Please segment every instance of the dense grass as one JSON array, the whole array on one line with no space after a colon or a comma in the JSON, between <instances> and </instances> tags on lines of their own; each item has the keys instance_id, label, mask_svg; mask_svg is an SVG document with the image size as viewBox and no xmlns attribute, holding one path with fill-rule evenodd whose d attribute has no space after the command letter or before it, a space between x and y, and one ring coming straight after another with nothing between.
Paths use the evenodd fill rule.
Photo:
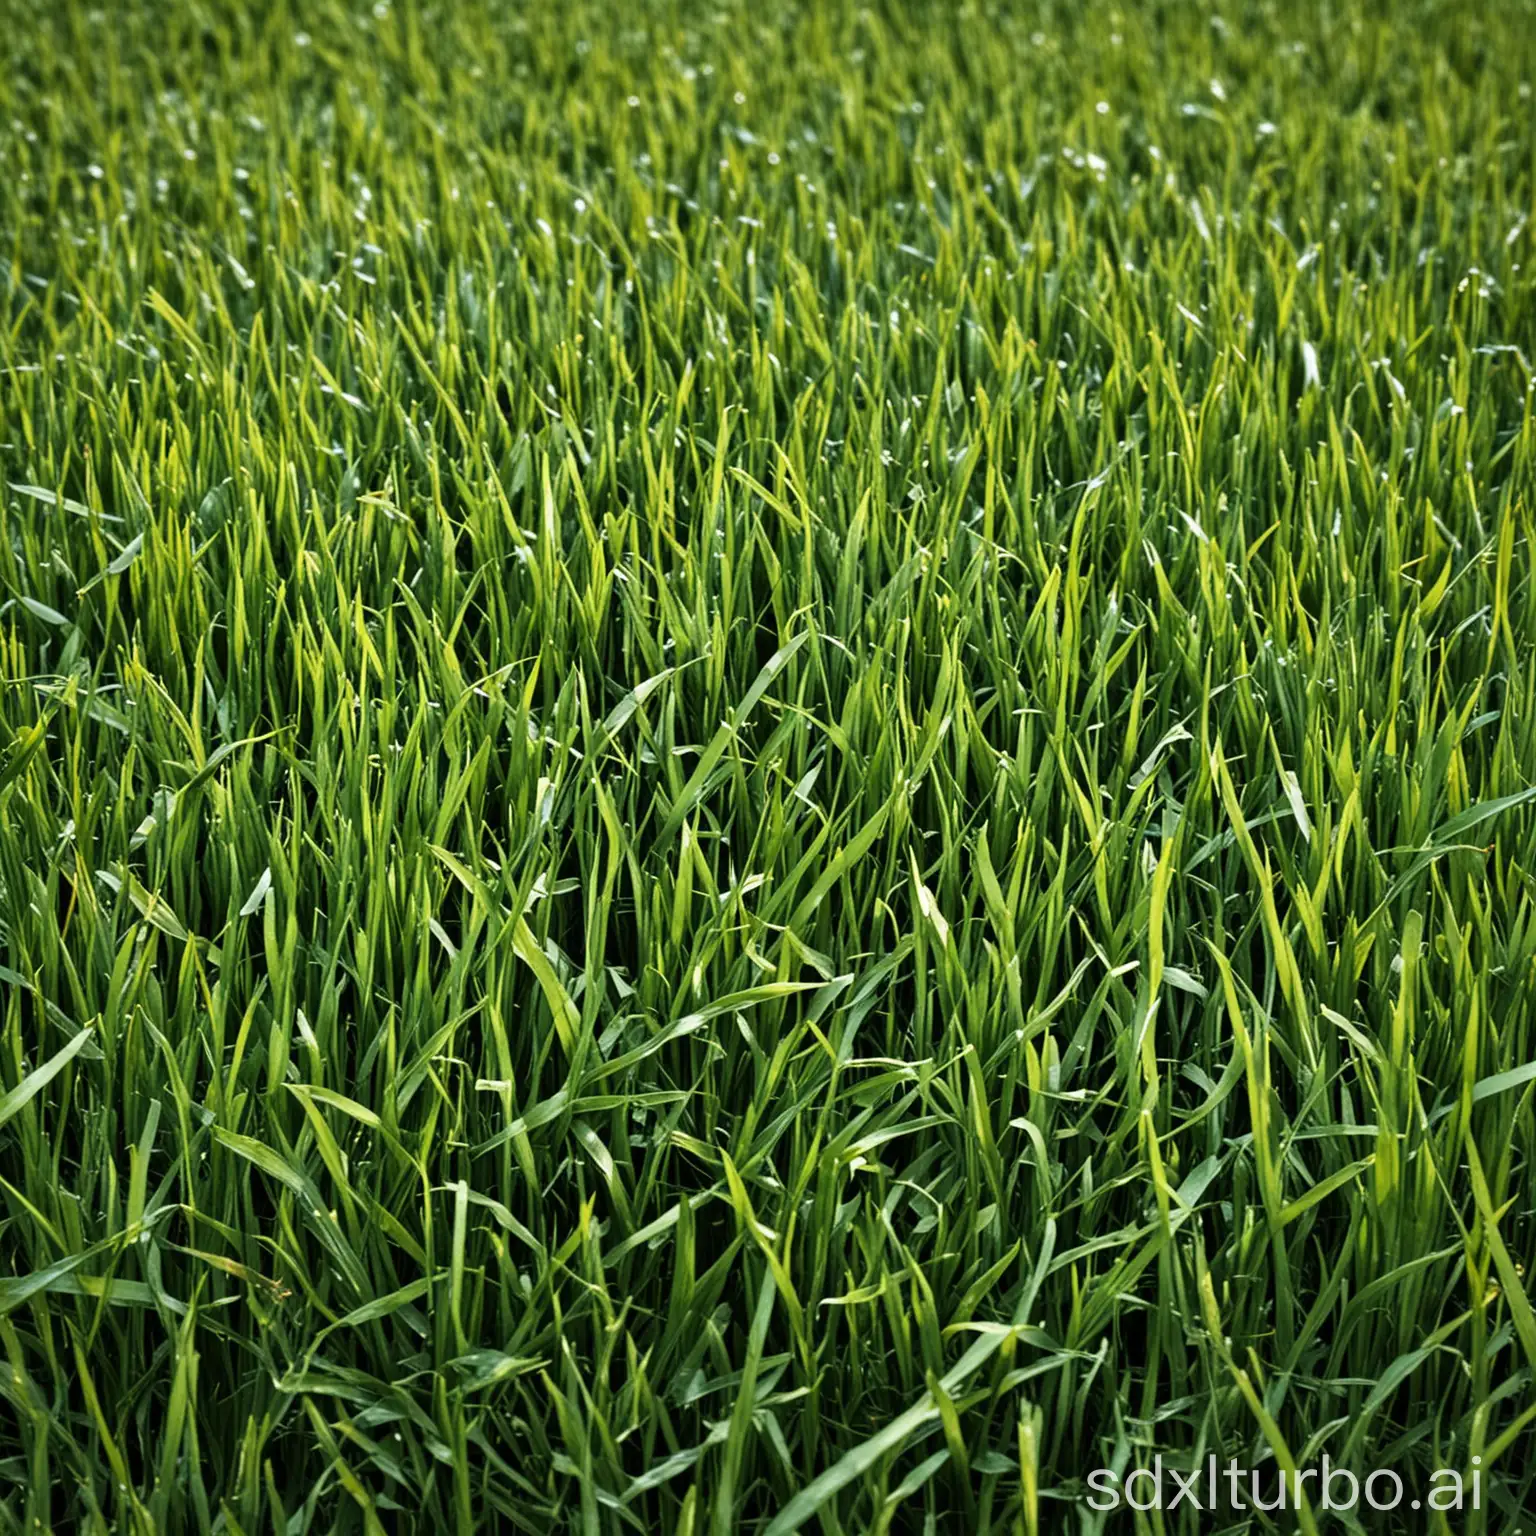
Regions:
<instances>
[{"instance_id":1,"label":"dense grass","mask_svg":"<svg viewBox=\"0 0 1536 1536\"><path fill-rule=\"evenodd\" d=\"M0 20L0 1286L0 1530L786 1532L1131 1530L1083 1502L1092 1468L1225 1461L1483 1471L1481 1511L1372 1517L1378 1530L1505 1532L1536 1499L1536 1326L1524 1267L1536 1254L1536 422L1536 57L1531 6L1334 3L1036 7L645 3L37 7L9 2ZM1273 1517L1168 1513L1163 1530L1339 1529L1315 1508Z\"/></svg>"}]
</instances>

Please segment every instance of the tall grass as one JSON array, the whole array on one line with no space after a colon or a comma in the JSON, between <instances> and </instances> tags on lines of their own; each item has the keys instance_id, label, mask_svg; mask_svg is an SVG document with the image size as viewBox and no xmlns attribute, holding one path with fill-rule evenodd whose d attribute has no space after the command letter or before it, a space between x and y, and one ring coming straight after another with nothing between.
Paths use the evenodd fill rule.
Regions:
<instances>
[{"instance_id":1,"label":"tall grass","mask_svg":"<svg viewBox=\"0 0 1536 1536\"><path fill-rule=\"evenodd\" d=\"M1132 1529L1086 1502L1091 1469L1224 1464L1481 1471L1477 1511L1225 1516L1225 1529L1511 1531L1536 1500L1536 1118L1535 13L1528 4L742 4L129 3L98 11L10 1L0 47L0 1531L998 1532ZM1210 1531L1186 1505L1143 1528Z\"/></svg>"}]
</instances>

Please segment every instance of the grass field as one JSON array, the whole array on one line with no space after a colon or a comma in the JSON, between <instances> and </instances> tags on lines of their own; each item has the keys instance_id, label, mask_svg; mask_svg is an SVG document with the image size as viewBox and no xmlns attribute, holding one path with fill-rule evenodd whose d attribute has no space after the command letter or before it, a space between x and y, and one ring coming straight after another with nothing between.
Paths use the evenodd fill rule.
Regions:
<instances>
[{"instance_id":1,"label":"grass field","mask_svg":"<svg viewBox=\"0 0 1536 1536\"><path fill-rule=\"evenodd\" d=\"M1485 3L816 4L130 3L106 9L0 2L0 1532L1006 1533L1384 1530L1504 1536L1536 1507L1536 100L1536 7ZM1090 1476L1158 1465L1282 1476L1322 1464L1401 1476L1400 1508L1280 1512L1096 1509ZM1409 1510L1438 1469L1465 1479L1462 1508Z\"/></svg>"}]
</instances>

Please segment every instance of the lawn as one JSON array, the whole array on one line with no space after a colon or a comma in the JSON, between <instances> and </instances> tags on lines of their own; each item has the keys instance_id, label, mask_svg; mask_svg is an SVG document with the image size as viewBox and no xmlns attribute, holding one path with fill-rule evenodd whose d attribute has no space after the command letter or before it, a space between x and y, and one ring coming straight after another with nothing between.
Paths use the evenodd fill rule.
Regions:
<instances>
[{"instance_id":1,"label":"lawn","mask_svg":"<svg viewBox=\"0 0 1536 1536\"><path fill-rule=\"evenodd\" d=\"M714 1536L1391 1531L1506 1536L1536 1498L1536 5L1348 0L816 3L127 0L108 9L0 1L0 1532L500 1532ZM1400 1501L1328 1508L1325 1457ZM1198 1494L1145 1515L1126 1507L1136 1486L1199 1473Z\"/></svg>"}]
</instances>

